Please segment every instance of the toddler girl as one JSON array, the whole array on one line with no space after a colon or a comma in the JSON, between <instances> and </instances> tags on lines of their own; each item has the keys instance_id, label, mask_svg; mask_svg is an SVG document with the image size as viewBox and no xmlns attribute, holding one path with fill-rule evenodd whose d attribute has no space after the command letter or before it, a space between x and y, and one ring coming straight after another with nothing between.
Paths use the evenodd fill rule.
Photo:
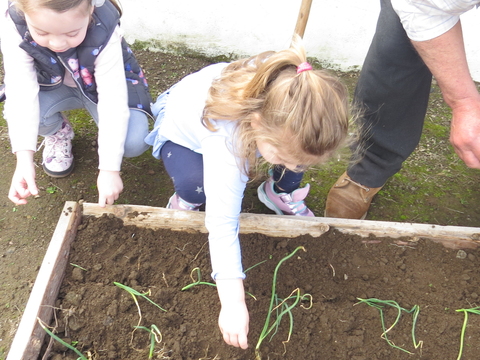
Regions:
<instances>
[{"instance_id":1,"label":"toddler girl","mask_svg":"<svg viewBox=\"0 0 480 360\"><path fill-rule=\"evenodd\" d=\"M162 159L176 189L167 206L174 209L197 210L205 203L206 225L209 232L209 244L212 266L212 277L216 282L221 305L219 324L225 342L246 349L249 318L244 295L243 280L245 276L242 266L238 233L242 199L249 177L254 178L261 160L273 164L273 174L258 190L259 199L279 214L302 216L314 216L304 203L309 187L299 188L303 173L307 167L324 162L345 142L348 133L350 116L346 89L336 78L323 71L314 70L306 61L305 52L298 38L290 49L278 52L267 52L248 59L211 65L187 77L159 96L152 109L157 120L154 129L146 138L146 142L153 146L153 156Z\"/></svg>"},{"instance_id":2,"label":"toddler girl","mask_svg":"<svg viewBox=\"0 0 480 360\"><path fill-rule=\"evenodd\" d=\"M123 189L120 171L123 156L129 157L138 156L149 147L143 140L148 133L148 117L151 100L143 73L130 49L123 38L119 23L121 12L114 0L16 0L9 2L2 23L2 36L1 47L4 62L6 99L4 115L8 125L12 149L18 159L8 197L17 205L26 203L26 197L38 194L35 178L33 155L37 148L37 136L44 135L43 170L52 177L64 177L72 172L74 165L71 142L74 136L73 128L61 111L82 108L87 109L98 126L99 175L97 181L99 196L98 205L113 204Z\"/></svg>"}]
</instances>

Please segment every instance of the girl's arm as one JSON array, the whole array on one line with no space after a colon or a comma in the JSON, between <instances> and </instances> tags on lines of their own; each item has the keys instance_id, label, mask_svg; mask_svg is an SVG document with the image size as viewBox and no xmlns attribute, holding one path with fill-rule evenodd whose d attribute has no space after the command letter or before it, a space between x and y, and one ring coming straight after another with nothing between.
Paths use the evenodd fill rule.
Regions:
<instances>
[{"instance_id":1,"label":"girl's arm","mask_svg":"<svg viewBox=\"0 0 480 360\"><path fill-rule=\"evenodd\" d=\"M122 33L118 26L108 43L95 62L95 78L97 83L98 97L98 143L99 165L100 172L97 181L99 196L99 205L103 207L107 204L113 204L123 189L123 183L120 176L120 172L130 114L128 106L128 98L121 43Z\"/></svg>"},{"instance_id":2,"label":"girl's arm","mask_svg":"<svg viewBox=\"0 0 480 360\"><path fill-rule=\"evenodd\" d=\"M204 164L204 176L205 192L207 196L206 211L206 226L209 232L209 243L212 266L212 276L216 282L221 305L221 311L219 317L219 326L225 341L229 344L244 349L248 347L247 337L249 329L249 317L246 305L243 284L244 273L242 268L240 244L238 234L240 213L244 190L248 179L239 170L236 160L227 144L227 139L223 136L211 135L207 140L202 142L202 148Z\"/></svg>"},{"instance_id":3,"label":"girl's arm","mask_svg":"<svg viewBox=\"0 0 480 360\"><path fill-rule=\"evenodd\" d=\"M37 195L38 191L35 180L35 169L33 158L37 145L39 122L39 108L38 95L39 87L32 58L23 50L19 46L22 40L8 14L0 22L0 32L2 36L1 47L5 72L5 82L8 98L5 103L4 116L7 121L12 150L16 154L17 162L8 195L9 199L17 205L27 204L26 198L32 195Z\"/></svg>"},{"instance_id":4,"label":"girl's arm","mask_svg":"<svg viewBox=\"0 0 480 360\"><path fill-rule=\"evenodd\" d=\"M95 78L97 83L98 99L97 111L98 109L99 130L98 139L99 147L98 151L99 155L99 170L119 171L121 167L129 118L128 98L126 81L122 51L121 45L122 33L121 29L117 27L105 48L98 57L95 63Z\"/></svg>"},{"instance_id":5,"label":"girl's arm","mask_svg":"<svg viewBox=\"0 0 480 360\"><path fill-rule=\"evenodd\" d=\"M38 135L39 121L39 103L38 98L39 86L33 60L26 52L19 47L22 39L8 15L6 15L6 18L2 19L0 31L2 35L0 44L3 57L3 63L5 71L4 82L6 86L6 93L7 97L4 108L4 116L8 123L9 134L13 153L24 150L36 151Z\"/></svg>"}]
</instances>

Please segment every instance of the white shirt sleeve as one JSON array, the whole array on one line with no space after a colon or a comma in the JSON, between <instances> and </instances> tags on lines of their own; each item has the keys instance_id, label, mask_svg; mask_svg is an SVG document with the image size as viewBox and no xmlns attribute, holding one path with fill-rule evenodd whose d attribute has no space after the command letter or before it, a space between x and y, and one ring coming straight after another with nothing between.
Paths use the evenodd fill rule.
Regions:
<instances>
[{"instance_id":1,"label":"white shirt sleeve","mask_svg":"<svg viewBox=\"0 0 480 360\"><path fill-rule=\"evenodd\" d=\"M460 20L460 15L471 9L479 4L480 0L392 0L392 6L399 16L409 38L415 41L423 41L430 40L439 36L451 29Z\"/></svg>"},{"instance_id":2,"label":"white shirt sleeve","mask_svg":"<svg viewBox=\"0 0 480 360\"><path fill-rule=\"evenodd\" d=\"M239 219L244 192L248 178L240 172L236 159L231 152L226 143L226 138L222 136L211 136L202 141L202 147L204 166L204 183L206 198L206 215L205 224L209 234L209 244L212 268L212 279L223 279L244 278L241 257L241 252L239 238Z\"/></svg>"},{"instance_id":3,"label":"white shirt sleeve","mask_svg":"<svg viewBox=\"0 0 480 360\"><path fill-rule=\"evenodd\" d=\"M4 80L7 98L4 108L4 117L8 124L8 129L13 153L23 150L29 150L36 151L39 125L39 101L38 97L39 87L35 68L33 58L27 54L24 50L19 47L22 39L8 13L3 12L4 17L0 23L2 36L1 45L5 73Z\"/></svg>"},{"instance_id":4,"label":"white shirt sleeve","mask_svg":"<svg viewBox=\"0 0 480 360\"><path fill-rule=\"evenodd\" d=\"M125 140L126 138L130 113L128 106L128 98L121 42L123 33L118 25L110 40L104 49L97 58L95 64L95 78L97 86L98 96L98 141L99 169L103 170L120 171L123 157Z\"/></svg>"}]
</instances>

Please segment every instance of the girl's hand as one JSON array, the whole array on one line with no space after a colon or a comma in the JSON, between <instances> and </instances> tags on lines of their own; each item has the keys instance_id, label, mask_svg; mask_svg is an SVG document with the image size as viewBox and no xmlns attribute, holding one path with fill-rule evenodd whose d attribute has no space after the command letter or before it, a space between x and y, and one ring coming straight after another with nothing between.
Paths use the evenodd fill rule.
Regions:
<instances>
[{"instance_id":1,"label":"girl's hand","mask_svg":"<svg viewBox=\"0 0 480 360\"><path fill-rule=\"evenodd\" d=\"M34 196L38 195L38 189L35 180L35 169L33 161L33 156L34 152L29 150L19 151L16 153L17 163L10 188L8 198L17 205L22 205L27 203L26 198L32 195Z\"/></svg>"},{"instance_id":2,"label":"girl's hand","mask_svg":"<svg viewBox=\"0 0 480 360\"><path fill-rule=\"evenodd\" d=\"M114 171L100 170L97 180L97 185L99 194L99 198L98 203L100 207L105 207L106 204L113 205L118 198L123 189L123 183L119 171Z\"/></svg>"},{"instance_id":3,"label":"girl's hand","mask_svg":"<svg viewBox=\"0 0 480 360\"><path fill-rule=\"evenodd\" d=\"M221 309L219 317L219 326L225 342L230 345L244 349L248 349L248 341L247 337L249 329L249 314L245 302L245 296L242 279L229 279L225 280L216 280L217 287L221 303Z\"/></svg>"},{"instance_id":4,"label":"girl's hand","mask_svg":"<svg viewBox=\"0 0 480 360\"><path fill-rule=\"evenodd\" d=\"M244 349L248 349L248 341L247 337L249 329L249 314L246 305L244 301L238 301L240 302L223 305L222 306L219 317L219 326L225 342L230 345Z\"/></svg>"}]
</instances>

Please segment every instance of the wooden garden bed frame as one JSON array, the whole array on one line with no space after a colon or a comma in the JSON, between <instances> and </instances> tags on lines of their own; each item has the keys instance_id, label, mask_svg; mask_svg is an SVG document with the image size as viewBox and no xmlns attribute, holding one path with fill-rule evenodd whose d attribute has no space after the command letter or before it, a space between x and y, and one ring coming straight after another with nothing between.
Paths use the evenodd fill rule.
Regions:
<instances>
[{"instance_id":1,"label":"wooden garden bed frame","mask_svg":"<svg viewBox=\"0 0 480 360\"><path fill-rule=\"evenodd\" d=\"M75 202L66 202L38 274L25 310L10 349L7 360L38 360L45 333L38 323L38 319L48 324L51 320L54 305L62 283L72 241L74 241L82 216L100 216L105 213L110 214L123 220L125 224L156 229L163 228L180 231L196 231L206 233L203 212L193 212L146 206L124 205L114 205L101 208L96 204L89 203L79 204ZM421 238L427 238L454 249L476 249L480 244L480 228L437 225L329 218L316 217L312 218L242 213L240 219L240 233L260 233L273 237L295 237L307 234L317 238L333 227L341 232L365 236L372 234L379 237L399 238L416 241Z\"/></svg>"}]
</instances>

